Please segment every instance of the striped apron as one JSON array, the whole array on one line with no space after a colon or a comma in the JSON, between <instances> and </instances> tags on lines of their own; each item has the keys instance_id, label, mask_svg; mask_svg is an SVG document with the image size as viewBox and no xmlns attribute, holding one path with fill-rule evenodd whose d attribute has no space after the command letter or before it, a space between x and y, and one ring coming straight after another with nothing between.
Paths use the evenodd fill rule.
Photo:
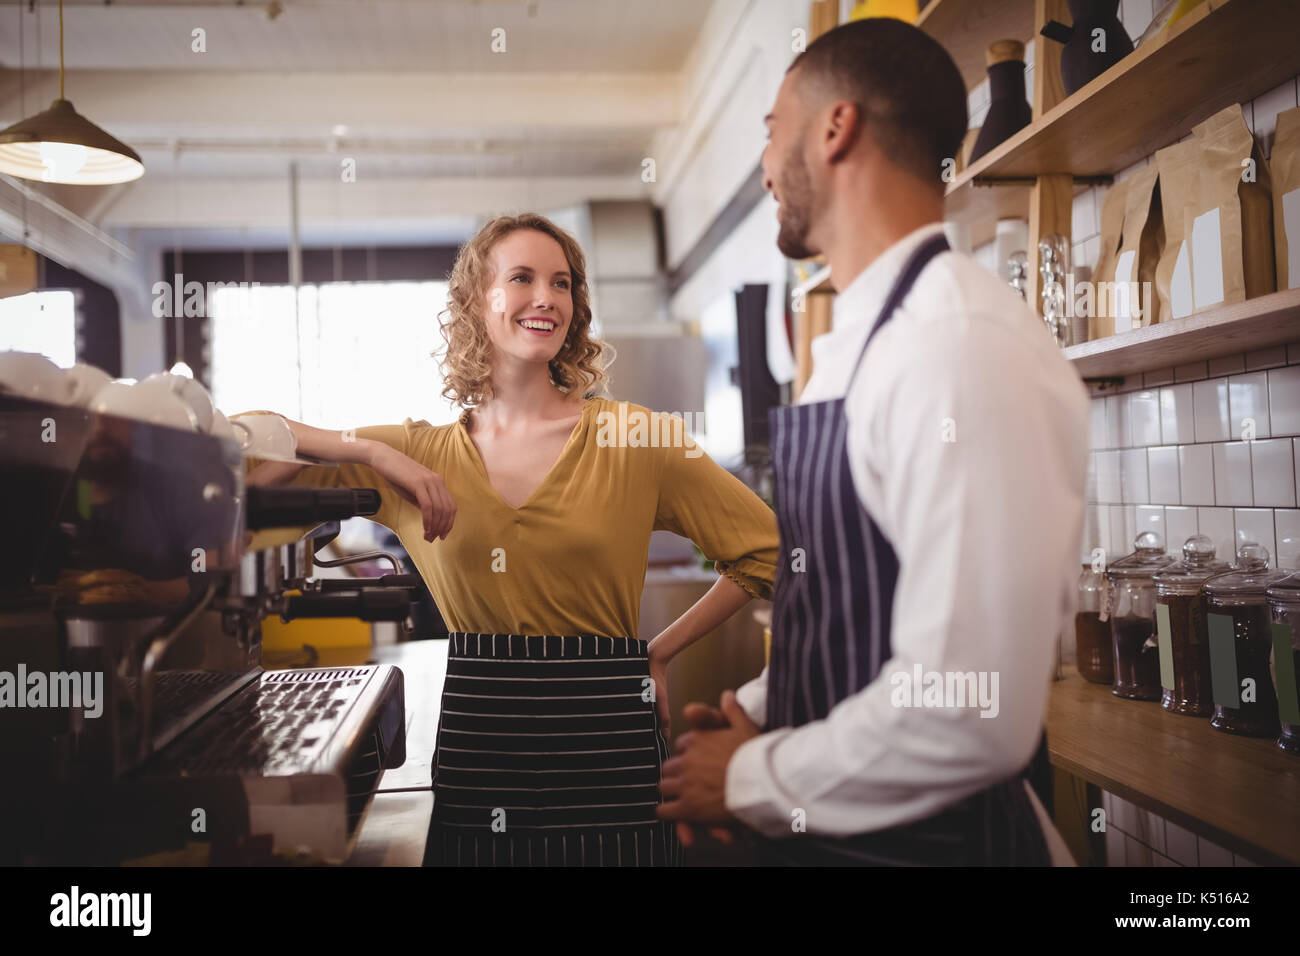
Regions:
<instances>
[{"instance_id":1,"label":"striped apron","mask_svg":"<svg viewBox=\"0 0 1300 956\"><path fill-rule=\"evenodd\" d=\"M805 570L796 571L781 561L774 587L766 721L768 728L795 727L827 717L833 706L875 681L890 653L891 610L899 569L898 557L858 497L850 467L844 399L773 408L771 415L776 506L783 556L804 548ZM1004 780L930 817L892 828L837 839L799 832L780 840L759 838L760 861L772 865L1047 865L1047 845L1020 776ZM871 338L884 326L930 259L949 247L940 234L922 244L901 271L860 353L844 395L848 395Z\"/></svg>"},{"instance_id":2,"label":"striped apron","mask_svg":"<svg viewBox=\"0 0 1300 956\"><path fill-rule=\"evenodd\" d=\"M681 852L674 824L658 820L660 768L669 753L649 691L648 642L625 637L508 635L454 632L449 635L449 656L432 771L434 803L424 858L425 866L680 866Z\"/></svg>"}]
</instances>

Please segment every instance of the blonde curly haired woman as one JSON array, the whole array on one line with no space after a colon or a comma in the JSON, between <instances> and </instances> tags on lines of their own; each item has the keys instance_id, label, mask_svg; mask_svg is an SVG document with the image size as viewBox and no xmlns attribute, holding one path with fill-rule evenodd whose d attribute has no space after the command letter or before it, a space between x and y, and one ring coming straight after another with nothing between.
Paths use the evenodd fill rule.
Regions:
<instances>
[{"instance_id":1,"label":"blonde curly haired woman","mask_svg":"<svg viewBox=\"0 0 1300 956\"><path fill-rule=\"evenodd\" d=\"M677 829L658 820L660 766L667 756L667 663L673 656L744 606L753 597L770 597L778 543L775 517L757 496L705 455L681 429L679 420L597 396L606 381L600 343L593 339L584 255L573 237L542 216L528 215L495 218L462 248L453 269L443 327L445 395L465 410L457 423L436 428L423 421L356 429L355 440L290 421L301 450L340 467L262 464L249 474L249 482L378 488L384 503L374 519L394 531L410 554L452 632L433 768L434 808L425 855L425 865L681 865ZM711 590L671 626L648 642L636 636L651 532L661 528L693 539L722 573ZM674 434L680 441L626 440L618 421Z\"/></svg>"}]
</instances>

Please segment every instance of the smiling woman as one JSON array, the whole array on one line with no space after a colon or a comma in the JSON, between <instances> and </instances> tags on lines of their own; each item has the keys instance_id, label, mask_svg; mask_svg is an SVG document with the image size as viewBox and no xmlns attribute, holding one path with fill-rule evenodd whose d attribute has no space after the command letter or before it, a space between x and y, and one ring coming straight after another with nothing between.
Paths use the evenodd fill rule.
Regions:
<instances>
[{"instance_id":1,"label":"smiling woman","mask_svg":"<svg viewBox=\"0 0 1300 956\"><path fill-rule=\"evenodd\" d=\"M450 279L448 307L442 333L447 345L443 366L445 396L464 407L479 405L492 397L492 348L521 360L541 359L547 362L553 384L564 392L591 390L605 383L601 345L589 337L592 320L584 257L576 240L542 216L527 214L493 219L461 249Z\"/></svg>"},{"instance_id":2,"label":"smiling woman","mask_svg":"<svg viewBox=\"0 0 1300 956\"><path fill-rule=\"evenodd\" d=\"M353 440L291 422L302 453L344 462L340 467L311 466L296 473L293 484L379 488L384 504L374 518L397 532L452 631L432 776L435 800L424 860L431 865L679 865L678 829L658 819L660 767L668 755L667 661L749 602L771 594L778 540L774 515L758 497L688 440L648 443L601 426L606 420L652 420L658 434L683 434L660 414L596 395L605 382L600 343L593 339L584 256L572 237L541 216L494 219L461 250L452 274L444 323L446 396L465 410L456 423L435 428L424 421L357 429ZM651 641L636 635L651 533L668 530L693 540L722 573L708 595Z\"/></svg>"}]
</instances>

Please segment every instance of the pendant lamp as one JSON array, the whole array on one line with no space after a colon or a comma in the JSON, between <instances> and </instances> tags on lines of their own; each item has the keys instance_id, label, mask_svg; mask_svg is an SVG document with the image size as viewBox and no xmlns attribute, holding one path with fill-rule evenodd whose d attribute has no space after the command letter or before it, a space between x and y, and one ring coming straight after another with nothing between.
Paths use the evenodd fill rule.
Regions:
<instances>
[{"instance_id":1,"label":"pendant lamp","mask_svg":"<svg viewBox=\"0 0 1300 956\"><path fill-rule=\"evenodd\" d=\"M37 181L84 185L103 185L128 182L140 178L144 172L143 162L135 151L78 113L64 96L63 31L62 4L60 0L59 7L60 64L59 77L59 96L47 110L22 120L0 132L0 172Z\"/></svg>"}]
</instances>

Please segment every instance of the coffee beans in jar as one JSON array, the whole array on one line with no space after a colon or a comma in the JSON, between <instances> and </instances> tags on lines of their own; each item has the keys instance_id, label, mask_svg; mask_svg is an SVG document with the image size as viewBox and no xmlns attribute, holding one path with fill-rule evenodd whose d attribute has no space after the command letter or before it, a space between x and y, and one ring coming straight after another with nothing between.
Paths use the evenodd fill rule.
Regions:
<instances>
[{"instance_id":1,"label":"coffee beans in jar","mask_svg":"<svg viewBox=\"0 0 1300 956\"><path fill-rule=\"evenodd\" d=\"M1211 726L1226 732L1250 736L1275 736L1280 730L1278 706L1269 665L1272 648L1272 635L1266 598L1266 588L1288 573L1269 569L1269 553L1263 546L1250 542L1239 547L1236 570L1207 579L1204 586L1207 603L1207 628L1210 647L1214 705Z\"/></svg>"},{"instance_id":2,"label":"coffee beans in jar","mask_svg":"<svg viewBox=\"0 0 1300 956\"><path fill-rule=\"evenodd\" d=\"M1075 618L1076 667L1081 677L1091 682L1110 685L1114 678L1113 653L1109 623L1101 616L1101 604L1106 581L1101 569L1085 563L1078 582L1078 603Z\"/></svg>"},{"instance_id":3,"label":"coffee beans in jar","mask_svg":"<svg viewBox=\"0 0 1300 956\"><path fill-rule=\"evenodd\" d=\"M1202 585L1210 576L1228 571L1227 563L1215 560L1215 546L1209 537L1197 534L1187 539L1182 548L1183 559L1153 575L1156 591L1156 625L1160 664L1161 704L1169 712L1187 716L1209 716L1213 710L1210 656Z\"/></svg>"},{"instance_id":4,"label":"coffee beans in jar","mask_svg":"<svg viewBox=\"0 0 1300 956\"><path fill-rule=\"evenodd\" d=\"M1134 552L1111 564L1106 572L1108 585L1103 608L1103 619L1110 619L1114 675L1112 693L1123 698L1139 700L1159 700L1161 696L1159 649L1156 637L1154 573L1171 564L1174 559L1164 554L1161 538L1153 532L1145 532L1136 538Z\"/></svg>"},{"instance_id":5,"label":"coffee beans in jar","mask_svg":"<svg viewBox=\"0 0 1300 956\"><path fill-rule=\"evenodd\" d=\"M1300 755L1300 626L1300 573L1295 573L1267 587L1266 594L1270 609L1270 621L1273 643L1271 671L1279 709L1280 731L1276 743L1279 748L1290 754Z\"/></svg>"}]
</instances>

